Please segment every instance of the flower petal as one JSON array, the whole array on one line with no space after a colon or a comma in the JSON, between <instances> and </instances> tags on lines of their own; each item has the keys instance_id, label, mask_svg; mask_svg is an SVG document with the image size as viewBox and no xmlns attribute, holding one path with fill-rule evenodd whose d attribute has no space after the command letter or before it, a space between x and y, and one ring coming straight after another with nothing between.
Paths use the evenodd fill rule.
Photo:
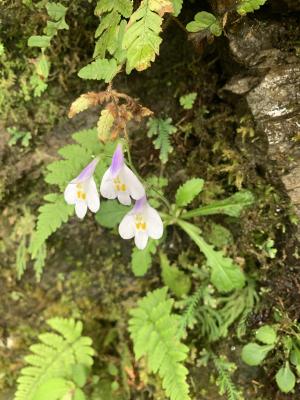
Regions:
<instances>
[{"instance_id":1,"label":"flower petal","mask_svg":"<svg viewBox=\"0 0 300 400\"><path fill-rule=\"evenodd\" d=\"M75 204L76 200L77 200L76 193L76 185L71 183L69 183L66 188L64 192L64 197L65 201L69 204Z\"/></svg>"},{"instance_id":2,"label":"flower petal","mask_svg":"<svg viewBox=\"0 0 300 400\"><path fill-rule=\"evenodd\" d=\"M147 245L148 240L148 236L147 232L143 231L137 231L135 234L135 245L136 245L138 249L143 250Z\"/></svg>"},{"instance_id":3,"label":"flower petal","mask_svg":"<svg viewBox=\"0 0 300 400\"><path fill-rule=\"evenodd\" d=\"M99 158L97 157L84 168L81 172L72 182L73 183L78 183L83 182L87 180L92 177L92 176L99 161Z\"/></svg>"},{"instance_id":4,"label":"flower petal","mask_svg":"<svg viewBox=\"0 0 300 400\"><path fill-rule=\"evenodd\" d=\"M124 205L131 205L131 199L128 193L124 192L126 193L119 192L117 196L120 203Z\"/></svg>"},{"instance_id":5,"label":"flower petal","mask_svg":"<svg viewBox=\"0 0 300 400\"><path fill-rule=\"evenodd\" d=\"M118 145L113 155L111 164L110 169L110 171L113 177L115 177L119 172L122 168L124 164L124 158L121 144L118 144Z\"/></svg>"},{"instance_id":6,"label":"flower petal","mask_svg":"<svg viewBox=\"0 0 300 400\"><path fill-rule=\"evenodd\" d=\"M119 232L120 236L124 239L130 239L134 237L134 217L131 215L127 214L122 220L119 226Z\"/></svg>"},{"instance_id":7,"label":"flower petal","mask_svg":"<svg viewBox=\"0 0 300 400\"><path fill-rule=\"evenodd\" d=\"M77 201L75 205L75 212L78 218L83 219L86 214L87 210L87 203L84 201Z\"/></svg>"},{"instance_id":8,"label":"flower petal","mask_svg":"<svg viewBox=\"0 0 300 400\"><path fill-rule=\"evenodd\" d=\"M100 200L95 181L93 177L92 177L89 182L87 190L87 205L90 210L91 211L95 213L99 210L100 206Z\"/></svg>"},{"instance_id":9,"label":"flower petal","mask_svg":"<svg viewBox=\"0 0 300 400\"><path fill-rule=\"evenodd\" d=\"M163 223L159 214L155 209L148 205L145 212L146 212L147 226L147 231L150 237L154 239L159 239L162 237L163 233Z\"/></svg>"},{"instance_id":10,"label":"flower petal","mask_svg":"<svg viewBox=\"0 0 300 400\"><path fill-rule=\"evenodd\" d=\"M142 184L136 176L132 171L130 171L132 170L125 165L124 166L120 172L120 175L125 183L128 189L128 191L130 195L133 199L137 200L145 196L145 190Z\"/></svg>"},{"instance_id":11,"label":"flower petal","mask_svg":"<svg viewBox=\"0 0 300 400\"><path fill-rule=\"evenodd\" d=\"M117 196L114 186L113 182L113 178L111 174L110 169L109 168L104 174L101 183L100 188L100 192L102 196L108 199L115 199Z\"/></svg>"}]
</instances>

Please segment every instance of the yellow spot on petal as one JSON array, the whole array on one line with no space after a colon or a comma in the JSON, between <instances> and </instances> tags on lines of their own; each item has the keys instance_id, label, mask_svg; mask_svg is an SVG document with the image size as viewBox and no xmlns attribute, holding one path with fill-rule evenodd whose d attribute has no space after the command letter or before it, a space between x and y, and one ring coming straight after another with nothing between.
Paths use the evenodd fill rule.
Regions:
<instances>
[{"instance_id":1,"label":"yellow spot on petal","mask_svg":"<svg viewBox=\"0 0 300 400\"><path fill-rule=\"evenodd\" d=\"M121 191L125 192L126 190L126 186L127 185L123 184L121 186Z\"/></svg>"},{"instance_id":2,"label":"yellow spot on petal","mask_svg":"<svg viewBox=\"0 0 300 400\"><path fill-rule=\"evenodd\" d=\"M86 198L86 193L82 191L78 190L80 191L77 191L77 198L80 199L85 200Z\"/></svg>"}]
</instances>

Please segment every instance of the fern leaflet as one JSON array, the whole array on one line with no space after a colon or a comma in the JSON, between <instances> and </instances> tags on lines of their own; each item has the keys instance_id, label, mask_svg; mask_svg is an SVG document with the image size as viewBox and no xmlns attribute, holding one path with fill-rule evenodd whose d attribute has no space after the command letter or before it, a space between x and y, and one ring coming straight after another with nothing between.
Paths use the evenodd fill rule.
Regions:
<instances>
[{"instance_id":1,"label":"fern leaflet","mask_svg":"<svg viewBox=\"0 0 300 400\"><path fill-rule=\"evenodd\" d=\"M252 12L259 9L261 6L265 4L267 0L241 0L237 7L237 11L240 15L244 15L248 13Z\"/></svg>"},{"instance_id":2,"label":"fern leaflet","mask_svg":"<svg viewBox=\"0 0 300 400\"><path fill-rule=\"evenodd\" d=\"M188 348L180 342L177 335L178 323L178 316L171 313L173 300L167 298L167 288L163 288L155 290L139 301L138 307L130 311L131 317L129 324L129 329L134 345L134 350L137 360L143 356L147 356L147 362L150 372L158 373L162 379L164 388L168 397L172 400L190 400L189 393L189 388L186 379L188 371L182 363L187 357Z\"/></svg>"},{"instance_id":3,"label":"fern leaflet","mask_svg":"<svg viewBox=\"0 0 300 400\"><path fill-rule=\"evenodd\" d=\"M147 134L149 138L156 137L153 141L154 147L160 150L160 158L163 164L168 161L169 154L172 152L173 148L170 142L170 136L177 131L176 127L172 123L172 119L170 118L164 119L156 118L152 118L147 122L148 132Z\"/></svg>"},{"instance_id":4,"label":"fern leaflet","mask_svg":"<svg viewBox=\"0 0 300 400\"><path fill-rule=\"evenodd\" d=\"M155 61L155 56L159 54L159 48L162 40L159 34L161 32L162 16L165 12L173 12L173 7L172 2L168 0L143 0L138 8L131 16L124 37L123 48L127 50L127 57L126 72L129 74L134 68L140 71L148 68L151 62Z\"/></svg>"},{"instance_id":5,"label":"fern leaflet","mask_svg":"<svg viewBox=\"0 0 300 400\"><path fill-rule=\"evenodd\" d=\"M93 364L94 349L91 347L92 341L89 337L82 336L82 323L73 319L54 318L47 321L48 325L58 333L44 333L39 335L40 343L32 345L30 349L32 353L24 358L29 365L21 370L21 375L18 379L18 386L14 400L32 400L37 399L36 393L41 393L41 389L45 388L49 389L47 383L55 384L64 383L61 378L68 379L74 379L74 366L80 366L88 368ZM68 390L68 381L65 381L65 385Z\"/></svg>"},{"instance_id":6,"label":"fern leaflet","mask_svg":"<svg viewBox=\"0 0 300 400\"><path fill-rule=\"evenodd\" d=\"M235 364L227 361L224 356L216 357L213 353L212 355L213 361L219 375L216 381L217 386L219 387L219 391L220 395L224 395L226 393L228 400L243 400L243 397L240 391L234 384L231 378L231 374L233 373L236 368Z\"/></svg>"},{"instance_id":7,"label":"fern leaflet","mask_svg":"<svg viewBox=\"0 0 300 400\"><path fill-rule=\"evenodd\" d=\"M45 204L39 208L39 215L37 224L36 229L33 233L31 239L29 250L31 254L32 258L38 258L39 252L44 244L48 237L60 227L63 223L67 222L68 218L73 214L74 207L67 205L64 200L62 196L53 194L51 194L55 200L53 202Z\"/></svg>"}]
</instances>

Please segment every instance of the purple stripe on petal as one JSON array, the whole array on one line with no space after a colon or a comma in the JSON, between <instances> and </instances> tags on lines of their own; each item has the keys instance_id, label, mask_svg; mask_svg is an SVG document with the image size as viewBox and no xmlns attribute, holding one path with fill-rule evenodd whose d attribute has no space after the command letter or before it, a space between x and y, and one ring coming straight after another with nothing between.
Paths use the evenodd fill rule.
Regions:
<instances>
[{"instance_id":1,"label":"purple stripe on petal","mask_svg":"<svg viewBox=\"0 0 300 400\"><path fill-rule=\"evenodd\" d=\"M146 195L144 196L140 199L136 201L134 207L132 211L134 212L132 213L137 213L141 212L144 207L147 203L147 199Z\"/></svg>"},{"instance_id":2,"label":"purple stripe on petal","mask_svg":"<svg viewBox=\"0 0 300 400\"><path fill-rule=\"evenodd\" d=\"M81 172L72 182L75 183L86 181L88 179L92 176L99 161L99 158L97 157L84 168Z\"/></svg>"},{"instance_id":3,"label":"purple stripe on petal","mask_svg":"<svg viewBox=\"0 0 300 400\"><path fill-rule=\"evenodd\" d=\"M116 176L120 170L124 165L124 158L121 144L118 144L118 145L113 155L111 164L110 169L111 172L113 176Z\"/></svg>"}]
</instances>

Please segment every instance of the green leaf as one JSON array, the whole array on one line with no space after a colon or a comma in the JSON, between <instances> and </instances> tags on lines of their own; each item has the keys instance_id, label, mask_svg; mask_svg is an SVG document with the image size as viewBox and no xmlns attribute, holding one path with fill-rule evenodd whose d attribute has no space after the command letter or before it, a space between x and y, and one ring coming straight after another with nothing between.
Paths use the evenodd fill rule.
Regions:
<instances>
[{"instance_id":1,"label":"green leaf","mask_svg":"<svg viewBox=\"0 0 300 400\"><path fill-rule=\"evenodd\" d=\"M55 332L46 332L39 335L39 342L29 347L31 352L25 359L27 365L21 370L21 374L17 381L18 385L14 400L67 400L75 389L75 384L69 380L75 365L83 365L90 368L93 363L92 357L95 353L92 347L92 340L88 337L82 335L83 326L81 321L77 321L73 319L57 318L52 318L46 322Z\"/></svg>"},{"instance_id":2,"label":"green leaf","mask_svg":"<svg viewBox=\"0 0 300 400\"><path fill-rule=\"evenodd\" d=\"M265 325L261 327L256 331L256 339L265 344L274 344L276 341L277 337L276 332L272 327L268 325Z\"/></svg>"},{"instance_id":3,"label":"green leaf","mask_svg":"<svg viewBox=\"0 0 300 400\"><path fill-rule=\"evenodd\" d=\"M85 385L88 377L89 370L86 365L80 364L79 363L72 366L72 379L76 384L77 386L82 387Z\"/></svg>"},{"instance_id":4,"label":"green leaf","mask_svg":"<svg viewBox=\"0 0 300 400\"><path fill-rule=\"evenodd\" d=\"M56 21L60 20L61 19L65 16L67 10L68 9L61 4L62 3L57 3L53 2L53 3L48 2L46 5L46 7L49 17Z\"/></svg>"},{"instance_id":5,"label":"green leaf","mask_svg":"<svg viewBox=\"0 0 300 400\"><path fill-rule=\"evenodd\" d=\"M189 293L191 286L191 281L188 275L175 266L170 266L169 261L166 255L162 252L160 252L160 263L162 270L162 278L164 283L177 297L181 297Z\"/></svg>"},{"instance_id":6,"label":"green leaf","mask_svg":"<svg viewBox=\"0 0 300 400\"><path fill-rule=\"evenodd\" d=\"M209 225L209 229L208 233L207 231L205 236L209 242L211 244L221 249L225 246L227 246L234 243L233 237L230 231L226 228L219 224L214 223L210 223Z\"/></svg>"},{"instance_id":7,"label":"green leaf","mask_svg":"<svg viewBox=\"0 0 300 400\"><path fill-rule=\"evenodd\" d=\"M234 217L239 217L243 209L253 204L254 200L253 194L249 191L245 190L238 192L223 200L219 200L212 203L206 206L201 207L187 212L182 215L181 218L186 219L193 218L193 217L210 215L219 214L223 214Z\"/></svg>"},{"instance_id":8,"label":"green leaf","mask_svg":"<svg viewBox=\"0 0 300 400\"><path fill-rule=\"evenodd\" d=\"M175 198L176 198L176 205L179 207L183 207L191 203L195 198L202 191L204 183L204 180L200 178L192 178L184 183L183 185L178 188Z\"/></svg>"},{"instance_id":9,"label":"green leaf","mask_svg":"<svg viewBox=\"0 0 300 400\"><path fill-rule=\"evenodd\" d=\"M295 374L291 371L288 360L287 362L286 360L285 366L282 366L277 373L275 379L276 377L276 382L279 388L283 393L287 393L291 391L295 387L296 381Z\"/></svg>"},{"instance_id":10,"label":"green leaf","mask_svg":"<svg viewBox=\"0 0 300 400\"><path fill-rule=\"evenodd\" d=\"M52 37L57 34L57 31L60 30L66 29L67 31L69 28L69 27L64 18L56 22L50 21L47 22L47 25L45 29L44 28L44 33L48 36Z\"/></svg>"},{"instance_id":11,"label":"green leaf","mask_svg":"<svg viewBox=\"0 0 300 400\"><path fill-rule=\"evenodd\" d=\"M176 18L180 13L183 5L183 0L172 0L174 12L173 13L173 14Z\"/></svg>"},{"instance_id":12,"label":"green leaf","mask_svg":"<svg viewBox=\"0 0 300 400\"><path fill-rule=\"evenodd\" d=\"M41 55L37 60L36 67L36 73L46 79L48 78L50 67L50 63L45 55Z\"/></svg>"},{"instance_id":13,"label":"green leaf","mask_svg":"<svg viewBox=\"0 0 300 400\"><path fill-rule=\"evenodd\" d=\"M187 24L186 29L190 32L195 32L204 31L206 30L216 36L220 36L222 33L222 27L220 23L214 15L205 11L203 11L196 14L193 21Z\"/></svg>"},{"instance_id":14,"label":"green leaf","mask_svg":"<svg viewBox=\"0 0 300 400\"><path fill-rule=\"evenodd\" d=\"M267 355L269 351L273 349L275 347L272 345L259 345L256 343L249 343L243 347L241 356L243 361L247 364L251 366L255 366L260 365Z\"/></svg>"},{"instance_id":15,"label":"green leaf","mask_svg":"<svg viewBox=\"0 0 300 400\"><path fill-rule=\"evenodd\" d=\"M155 118L150 118L147 124L148 130L147 135L149 138L156 137L153 142L155 149L160 149L160 160L165 164L168 160L169 154L172 152L173 148L170 142L170 138L168 138L178 130L172 123L172 119L170 118L165 119Z\"/></svg>"},{"instance_id":16,"label":"green leaf","mask_svg":"<svg viewBox=\"0 0 300 400\"><path fill-rule=\"evenodd\" d=\"M40 249L51 234L57 230L61 225L67 221L74 211L74 207L66 204L62 196L62 194L56 202L43 205L39 208L39 215L37 223L36 228L32 235L29 250L32 256L32 258L36 258Z\"/></svg>"},{"instance_id":17,"label":"green leaf","mask_svg":"<svg viewBox=\"0 0 300 400\"><path fill-rule=\"evenodd\" d=\"M240 0L240 2L237 7L237 11L240 15L244 15L248 13L252 12L259 9L261 6L265 4L267 0Z\"/></svg>"},{"instance_id":18,"label":"green leaf","mask_svg":"<svg viewBox=\"0 0 300 400\"><path fill-rule=\"evenodd\" d=\"M107 83L110 82L119 71L119 68L115 59L109 59L111 60L103 59L98 59L94 61L81 69L78 73L78 76L83 79L88 79L103 80Z\"/></svg>"},{"instance_id":19,"label":"green leaf","mask_svg":"<svg viewBox=\"0 0 300 400\"><path fill-rule=\"evenodd\" d=\"M189 110L187 109L192 109L194 103L197 97L197 93L195 92L193 92L186 95L181 96L179 100L180 104L183 108Z\"/></svg>"},{"instance_id":20,"label":"green leaf","mask_svg":"<svg viewBox=\"0 0 300 400\"><path fill-rule=\"evenodd\" d=\"M86 397L84 393L81 389L77 388L76 389L74 393L74 398L73 396L72 400L86 400ZM64 400L63 398L62 400Z\"/></svg>"},{"instance_id":21,"label":"green leaf","mask_svg":"<svg viewBox=\"0 0 300 400\"><path fill-rule=\"evenodd\" d=\"M194 225L178 219L177 223L191 238L198 246L199 248L204 254L207 260L207 264L211 267L211 283L221 292L228 292L234 289L241 289L245 284L245 277L239 266L235 264L231 258L225 256L223 252L214 250L213 246L206 243L200 235L200 230Z\"/></svg>"},{"instance_id":22,"label":"green leaf","mask_svg":"<svg viewBox=\"0 0 300 400\"><path fill-rule=\"evenodd\" d=\"M147 69L159 53L159 48L162 40L159 35L161 31L162 20L163 22L162 16L164 12L171 12L173 9L171 1L167 0L162 1L152 0L143 0L138 8L131 16L124 37L123 48L127 50L127 56L126 71L128 75L133 69L140 71Z\"/></svg>"},{"instance_id":23,"label":"green leaf","mask_svg":"<svg viewBox=\"0 0 300 400\"><path fill-rule=\"evenodd\" d=\"M156 252L157 243L153 240L149 240L149 241L145 249L141 250L135 247L134 248L132 252L131 264L134 275L138 277L143 276L145 275L148 270L151 266L152 261L152 257Z\"/></svg>"},{"instance_id":24,"label":"green leaf","mask_svg":"<svg viewBox=\"0 0 300 400\"><path fill-rule=\"evenodd\" d=\"M103 14L104 13L109 13L114 10L126 18L128 18L132 15L133 4L131 0L98 0L97 5L95 11L95 15L99 16Z\"/></svg>"},{"instance_id":25,"label":"green leaf","mask_svg":"<svg viewBox=\"0 0 300 400\"><path fill-rule=\"evenodd\" d=\"M46 48L50 46L51 37L45 36L45 35L43 36L33 36L29 37L28 42L28 46L31 47L35 47Z\"/></svg>"},{"instance_id":26,"label":"green leaf","mask_svg":"<svg viewBox=\"0 0 300 400\"><path fill-rule=\"evenodd\" d=\"M62 378L53 378L48 380L38 387L35 394L32 399L33 400L61 400L70 390L74 388L74 384L73 383Z\"/></svg>"},{"instance_id":27,"label":"green leaf","mask_svg":"<svg viewBox=\"0 0 300 400\"><path fill-rule=\"evenodd\" d=\"M188 347L181 343L177 334L179 316L172 313L172 309L173 301L167 297L167 288L162 288L149 293L142 299L138 302L138 306L130 311L129 331L134 344L134 353L137 360L144 356L146 359L148 370L154 373L158 373L162 380L162 385L166 393L166 396L172 400L191 400L189 393L189 387L186 380L188 372L183 363L187 357Z\"/></svg>"},{"instance_id":28,"label":"green leaf","mask_svg":"<svg viewBox=\"0 0 300 400\"><path fill-rule=\"evenodd\" d=\"M96 219L99 224L107 228L113 228L120 223L123 218L129 211L129 207L125 206L121 204L116 200L110 200L101 203L100 209L96 214Z\"/></svg>"},{"instance_id":29,"label":"green leaf","mask_svg":"<svg viewBox=\"0 0 300 400\"><path fill-rule=\"evenodd\" d=\"M299 368L300 366L300 351L298 347L294 345L294 346L290 354L290 360L293 365Z\"/></svg>"}]
</instances>

